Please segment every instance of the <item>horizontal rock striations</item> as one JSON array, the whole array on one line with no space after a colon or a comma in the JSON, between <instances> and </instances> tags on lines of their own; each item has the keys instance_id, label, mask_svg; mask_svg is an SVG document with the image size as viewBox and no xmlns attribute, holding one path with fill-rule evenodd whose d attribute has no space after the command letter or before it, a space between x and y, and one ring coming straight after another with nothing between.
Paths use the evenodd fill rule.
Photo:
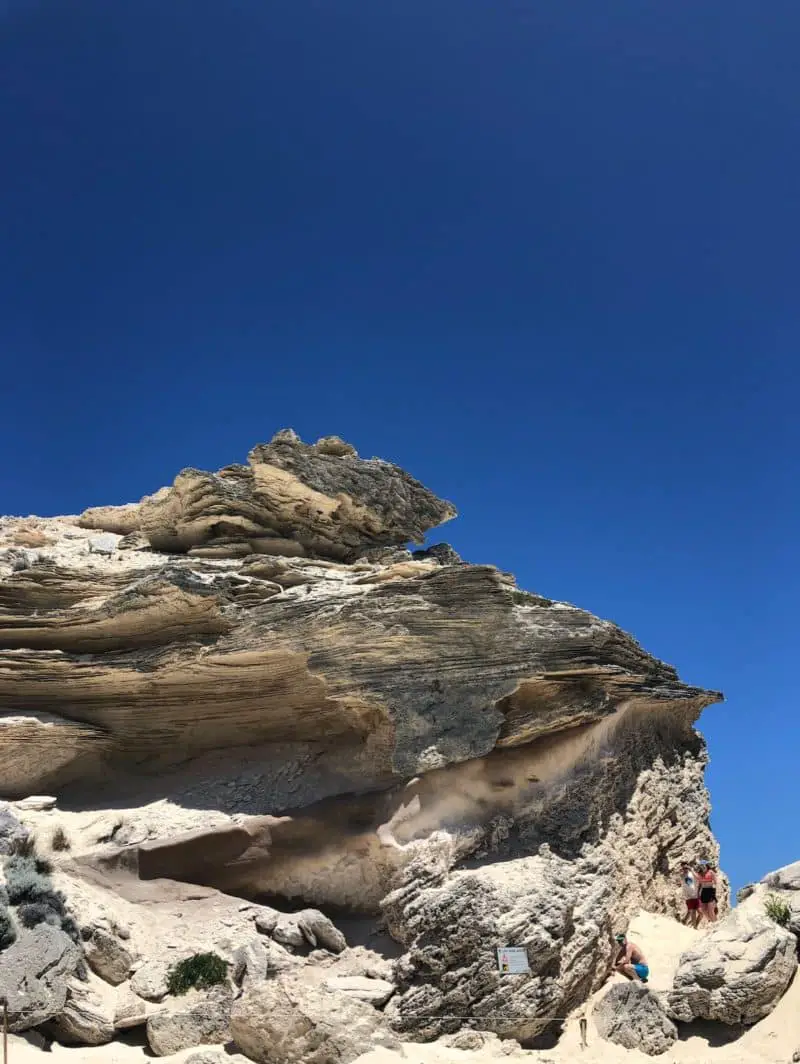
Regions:
<instances>
[{"instance_id":1,"label":"horizontal rock striations","mask_svg":"<svg viewBox=\"0 0 800 1064\"><path fill-rule=\"evenodd\" d=\"M181 881L241 895L382 917L403 954L385 1016L407 1038L450 1034L466 1002L482 1028L526 1040L587 997L607 974L613 934L638 905L676 914L675 869L682 858L717 857L703 777L706 749L693 725L718 693L688 686L616 626L574 606L519 590L512 577L489 565L468 565L445 543L411 553L406 547L456 512L394 464L362 459L337 436L309 445L287 431L251 451L247 464L209 473L184 469L170 486L134 505L90 509L78 518L7 518L0 521L0 798L52 793L69 810L72 859L83 875L138 875L138 881ZM502 979L492 964L498 945L528 945L532 972L521 983Z\"/></svg>"}]
</instances>

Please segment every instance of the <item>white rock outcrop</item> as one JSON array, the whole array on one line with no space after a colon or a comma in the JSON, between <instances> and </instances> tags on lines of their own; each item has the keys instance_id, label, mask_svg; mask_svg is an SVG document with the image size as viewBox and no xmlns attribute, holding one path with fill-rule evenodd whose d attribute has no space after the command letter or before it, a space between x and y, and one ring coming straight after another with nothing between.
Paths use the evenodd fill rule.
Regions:
<instances>
[{"instance_id":1,"label":"white rock outcrop","mask_svg":"<svg viewBox=\"0 0 800 1064\"><path fill-rule=\"evenodd\" d=\"M769 1014L784 994L797 970L796 938L761 912L737 908L699 939L698 944L682 955L667 1002L670 1015L682 1022L704 1019L735 1025L755 1023Z\"/></svg>"}]
</instances>

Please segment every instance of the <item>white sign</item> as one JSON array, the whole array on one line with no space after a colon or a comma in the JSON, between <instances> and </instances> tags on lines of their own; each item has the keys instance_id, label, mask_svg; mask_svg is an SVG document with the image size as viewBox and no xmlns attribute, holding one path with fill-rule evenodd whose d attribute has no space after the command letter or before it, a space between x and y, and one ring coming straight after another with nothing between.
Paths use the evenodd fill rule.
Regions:
<instances>
[{"instance_id":1,"label":"white sign","mask_svg":"<svg viewBox=\"0 0 800 1064\"><path fill-rule=\"evenodd\" d=\"M519 974L528 973L530 970L528 959L527 949L523 947L497 947L498 968L501 974Z\"/></svg>"}]
</instances>

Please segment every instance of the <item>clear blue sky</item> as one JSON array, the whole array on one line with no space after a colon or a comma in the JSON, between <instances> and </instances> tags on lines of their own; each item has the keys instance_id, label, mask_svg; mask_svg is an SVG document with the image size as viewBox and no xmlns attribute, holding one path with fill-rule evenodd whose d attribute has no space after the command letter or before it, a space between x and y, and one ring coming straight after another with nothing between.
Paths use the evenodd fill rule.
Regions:
<instances>
[{"instance_id":1,"label":"clear blue sky","mask_svg":"<svg viewBox=\"0 0 800 1064\"><path fill-rule=\"evenodd\" d=\"M392 458L459 506L462 516L443 533L467 558L515 570L522 586L582 605L621 624L692 683L723 689L729 700L703 717L712 756L713 823L735 886L800 856L796 817L798 528L798 278L800 274L800 84L796 75L800 9L795 0L627 0L535 3L531 0L139 0L135 2L3 0L0 10L0 248L2 512L49 514L138 499L188 465L212 468L244 458L250 446L289 424L307 438L337 431L367 454Z\"/></svg>"}]
</instances>

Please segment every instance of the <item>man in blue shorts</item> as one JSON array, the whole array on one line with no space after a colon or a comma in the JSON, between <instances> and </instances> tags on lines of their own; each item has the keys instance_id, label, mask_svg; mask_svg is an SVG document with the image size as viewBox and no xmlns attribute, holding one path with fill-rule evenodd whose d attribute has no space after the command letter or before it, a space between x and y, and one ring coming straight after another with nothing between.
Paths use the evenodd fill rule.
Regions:
<instances>
[{"instance_id":1,"label":"man in blue shorts","mask_svg":"<svg viewBox=\"0 0 800 1064\"><path fill-rule=\"evenodd\" d=\"M649 968L641 949L634 943L628 940L625 934L621 933L615 936L618 947L618 953L614 965L614 970L622 974L630 980L647 983L649 976Z\"/></svg>"}]
</instances>

